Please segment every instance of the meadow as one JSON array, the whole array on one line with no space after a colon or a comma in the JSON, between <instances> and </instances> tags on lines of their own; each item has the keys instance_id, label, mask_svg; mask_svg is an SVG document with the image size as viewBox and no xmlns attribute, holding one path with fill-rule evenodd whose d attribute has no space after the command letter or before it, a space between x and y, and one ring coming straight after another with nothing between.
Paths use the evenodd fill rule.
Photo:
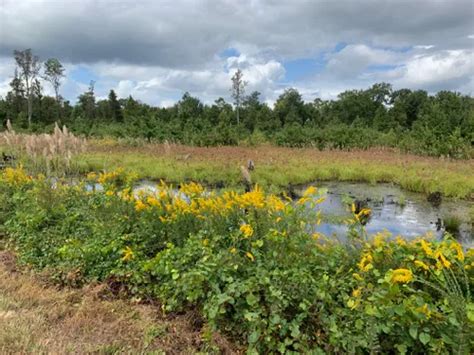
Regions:
<instances>
[{"instance_id":1,"label":"meadow","mask_svg":"<svg viewBox=\"0 0 474 355\"><path fill-rule=\"evenodd\" d=\"M426 194L438 191L445 196L466 199L474 198L474 159L460 160L428 157L402 153L394 149L384 148L361 150L322 150L307 148L287 148L268 145L251 147L247 146L195 147L176 144L150 144L139 140L135 142L123 142L116 140L90 140L87 153L78 157L78 169L83 173L100 170L112 170L121 167L136 174L142 179L161 180L177 183L184 181L194 181L213 186L241 187L241 165L246 166L249 159L254 162L256 169L252 173L252 182L275 192L286 189L291 186L325 180L360 181L375 184L379 182L393 183L407 190Z\"/></svg>"}]
</instances>

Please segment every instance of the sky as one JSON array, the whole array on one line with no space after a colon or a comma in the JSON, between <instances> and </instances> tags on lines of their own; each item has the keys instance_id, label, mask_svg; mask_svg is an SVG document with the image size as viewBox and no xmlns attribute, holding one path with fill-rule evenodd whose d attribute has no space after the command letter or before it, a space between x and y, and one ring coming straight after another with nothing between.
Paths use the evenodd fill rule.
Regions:
<instances>
[{"instance_id":1,"label":"sky","mask_svg":"<svg viewBox=\"0 0 474 355\"><path fill-rule=\"evenodd\" d=\"M13 50L31 48L41 59L58 58L65 66L67 75L62 84L61 95L73 102L87 89L91 80L95 80L95 93L101 99L113 88L120 97L132 96L146 103L161 106L171 106L187 91L209 104L221 96L230 101L231 76L240 67L247 83L246 92L259 91L263 100L272 105L285 88L297 88L307 102L316 98L333 99L343 90L367 88L378 82L389 82L396 88L424 89L431 93L441 90L454 90L473 96L474 90L474 0L290 0L42 0L0 0L0 96L6 95L14 71ZM44 82L45 94L52 94L51 86Z\"/></svg>"}]
</instances>

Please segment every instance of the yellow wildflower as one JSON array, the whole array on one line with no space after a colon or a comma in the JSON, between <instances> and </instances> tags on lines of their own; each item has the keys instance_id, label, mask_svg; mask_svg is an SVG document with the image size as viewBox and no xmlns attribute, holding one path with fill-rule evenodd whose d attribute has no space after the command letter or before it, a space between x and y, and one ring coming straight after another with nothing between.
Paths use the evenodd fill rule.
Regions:
<instances>
[{"instance_id":1,"label":"yellow wildflower","mask_svg":"<svg viewBox=\"0 0 474 355\"><path fill-rule=\"evenodd\" d=\"M417 266L425 270L429 270L429 266L424 263L424 262L419 260L415 260L414 262L416 266Z\"/></svg>"},{"instance_id":2,"label":"yellow wildflower","mask_svg":"<svg viewBox=\"0 0 474 355\"><path fill-rule=\"evenodd\" d=\"M160 207L161 205L160 201L155 197L153 196L148 196L146 201L148 205L156 207Z\"/></svg>"},{"instance_id":3,"label":"yellow wildflower","mask_svg":"<svg viewBox=\"0 0 474 355\"><path fill-rule=\"evenodd\" d=\"M114 194L114 192L110 190L109 190L107 191L106 192L106 196L113 196Z\"/></svg>"},{"instance_id":4,"label":"yellow wildflower","mask_svg":"<svg viewBox=\"0 0 474 355\"><path fill-rule=\"evenodd\" d=\"M230 250L231 255L232 254L236 254L237 253L237 249L234 247L233 246Z\"/></svg>"},{"instance_id":5,"label":"yellow wildflower","mask_svg":"<svg viewBox=\"0 0 474 355\"><path fill-rule=\"evenodd\" d=\"M361 295L361 289L362 291L361 287L359 287L355 289L352 292L352 296L356 298L360 297Z\"/></svg>"},{"instance_id":6,"label":"yellow wildflower","mask_svg":"<svg viewBox=\"0 0 474 355\"><path fill-rule=\"evenodd\" d=\"M437 259L438 259L437 264L438 269L441 269L442 267L449 268L451 267L451 262L448 260L446 258L441 251L437 250L434 257Z\"/></svg>"},{"instance_id":7,"label":"yellow wildflower","mask_svg":"<svg viewBox=\"0 0 474 355\"><path fill-rule=\"evenodd\" d=\"M431 313L432 313L429 309L427 304L425 303L423 306L416 308L416 311L420 313L425 315L428 319L431 317Z\"/></svg>"},{"instance_id":8,"label":"yellow wildflower","mask_svg":"<svg viewBox=\"0 0 474 355\"><path fill-rule=\"evenodd\" d=\"M20 186L25 184L32 180L32 178L26 174L21 166L18 168L7 168L4 170L2 178L4 179L7 184L14 186Z\"/></svg>"},{"instance_id":9,"label":"yellow wildflower","mask_svg":"<svg viewBox=\"0 0 474 355\"><path fill-rule=\"evenodd\" d=\"M135 206L135 210L138 211L138 212L143 210L147 208L146 204L144 204L142 200L138 199L137 201L136 199Z\"/></svg>"},{"instance_id":10,"label":"yellow wildflower","mask_svg":"<svg viewBox=\"0 0 474 355\"><path fill-rule=\"evenodd\" d=\"M360 221L360 218L364 216L369 216L371 214L371 210L367 208L363 208L359 213L355 214L355 219L356 217L357 221Z\"/></svg>"},{"instance_id":11,"label":"yellow wildflower","mask_svg":"<svg viewBox=\"0 0 474 355\"><path fill-rule=\"evenodd\" d=\"M372 255L368 253L365 253L358 264L359 268L363 271L366 272L373 268L373 267L372 263L373 259Z\"/></svg>"},{"instance_id":12,"label":"yellow wildflower","mask_svg":"<svg viewBox=\"0 0 474 355\"><path fill-rule=\"evenodd\" d=\"M254 231L251 225L249 224L243 224L242 226L241 224L240 230L246 238L248 238L252 236L254 232Z\"/></svg>"},{"instance_id":13,"label":"yellow wildflower","mask_svg":"<svg viewBox=\"0 0 474 355\"><path fill-rule=\"evenodd\" d=\"M122 251L123 255L122 260L124 261L128 261L134 258L134 253L132 249L128 246Z\"/></svg>"},{"instance_id":14,"label":"yellow wildflower","mask_svg":"<svg viewBox=\"0 0 474 355\"><path fill-rule=\"evenodd\" d=\"M317 190L314 186L310 186L304 191L303 196L307 197L308 196L310 196L316 194Z\"/></svg>"},{"instance_id":15,"label":"yellow wildflower","mask_svg":"<svg viewBox=\"0 0 474 355\"><path fill-rule=\"evenodd\" d=\"M89 172L86 177L89 180L96 180L97 176L98 175L94 172Z\"/></svg>"},{"instance_id":16,"label":"yellow wildflower","mask_svg":"<svg viewBox=\"0 0 474 355\"><path fill-rule=\"evenodd\" d=\"M249 252L246 252L246 256L252 261L256 260L255 259L253 255Z\"/></svg>"},{"instance_id":17,"label":"yellow wildflower","mask_svg":"<svg viewBox=\"0 0 474 355\"><path fill-rule=\"evenodd\" d=\"M364 279L357 273L353 273L352 275L354 279L359 280L357 281L361 281Z\"/></svg>"},{"instance_id":18,"label":"yellow wildflower","mask_svg":"<svg viewBox=\"0 0 474 355\"><path fill-rule=\"evenodd\" d=\"M203 193L204 189L201 185L193 182L190 183L181 185L180 191L187 195L188 196L194 196L199 195Z\"/></svg>"},{"instance_id":19,"label":"yellow wildflower","mask_svg":"<svg viewBox=\"0 0 474 355\"><path fill-rule=\"evenodd\" d=\"M430 243L425 241L426 240L421 240L421 247L425 254L430 257L433 256L433 252L430 246Z\"/></svg>"},{"instance_id":20,"label":"yellow wildflower","mask_svg":"<svg viewBox=\"0 0 474 355\"><path fill-rule=\"evenodd\" d=\"M412 271L408 269L401 268L393 271L391 277L391 283L407 283L413 280L413 276Z\"/></svg>"},{"instance_id":21,"label":"yellow wildflower","mask_svg":"<svg viewBox=\"0 0 474 355\"><path fill-rule=\"evenodd\" d=\"M406 246L407 244L406 240L404 239L399 235L398 235L395 240L396 240L397 245L402 246Z\"/></svg>"},{"instance_id":22,"label":"yellow wildflower","mask_svg":"<svg viewBox=\"0 0 474 355\"><path fill-rule=\"evenodd\" d=\"M302 197L297 201L298 206L299 205L303 205L307 202L310 201L310 198L306 196Z\"/></svg>"},{"instance_id":23,"label":"yellow wildflower","mask_svg":"<svg viewBox=\"0 0 474 355\"><path fill-rule=\"evenodd\" d=\"M461 245L457 242L452 242L452 245L451 243L450 248L454 250L456 253L456 258L460 261L464 261L464 254Z\"/></svg>"}]
</instances>

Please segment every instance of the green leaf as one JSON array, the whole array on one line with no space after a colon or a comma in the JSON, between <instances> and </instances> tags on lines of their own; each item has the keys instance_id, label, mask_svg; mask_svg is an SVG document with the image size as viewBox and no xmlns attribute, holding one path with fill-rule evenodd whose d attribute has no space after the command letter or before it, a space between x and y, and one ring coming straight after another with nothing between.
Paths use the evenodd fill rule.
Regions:
<instances>
[{"instance_id":1,"label":"green leaf","mask_svg":"<svg viewBox=\"0 0 474 355\"><path fill-rule=\"evenodd\" d=\"M409 333L412 338L416 340L418 335L418 329L417 327L412 325L409 329Z\"/></svg>"},{"instance_id":2,"label":"green leaf","mask_svg":"<svg viewBox=\"0 0 474 355\"><path fill-rule=\"evenodd\" d=\"M429 334L422 332L421 334L420 332L419 338L421 342L425 345L429 342L431 338Z\"/></svg>"}]
</instances>

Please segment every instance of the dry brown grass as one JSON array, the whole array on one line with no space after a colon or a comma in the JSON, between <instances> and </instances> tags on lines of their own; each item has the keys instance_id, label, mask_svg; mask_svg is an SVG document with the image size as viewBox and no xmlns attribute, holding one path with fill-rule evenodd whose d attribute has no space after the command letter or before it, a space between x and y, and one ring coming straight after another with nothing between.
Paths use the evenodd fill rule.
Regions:
<instances>
[{"instance_id":1,"label":"dry brown grass","mask_svg":"<svg viewBox=\"0 0 474 355\"><path fill-rule=\"evenodd\" d=\"M50 354L119 353L189 354L201 351L209 351L219 353L236 353L235 349L223 338L215 334L211 334L206 342L202 324L193 312L172 317L165 317L161 315L158 308L150 305L134 304L130 301L115 299L104 299L104 286L98 285L84 289L56 289L28 273L17 271L14 259L10 253L0 252L0 354L31 354L46 353Z\"/></svg>"}]
</instances>

